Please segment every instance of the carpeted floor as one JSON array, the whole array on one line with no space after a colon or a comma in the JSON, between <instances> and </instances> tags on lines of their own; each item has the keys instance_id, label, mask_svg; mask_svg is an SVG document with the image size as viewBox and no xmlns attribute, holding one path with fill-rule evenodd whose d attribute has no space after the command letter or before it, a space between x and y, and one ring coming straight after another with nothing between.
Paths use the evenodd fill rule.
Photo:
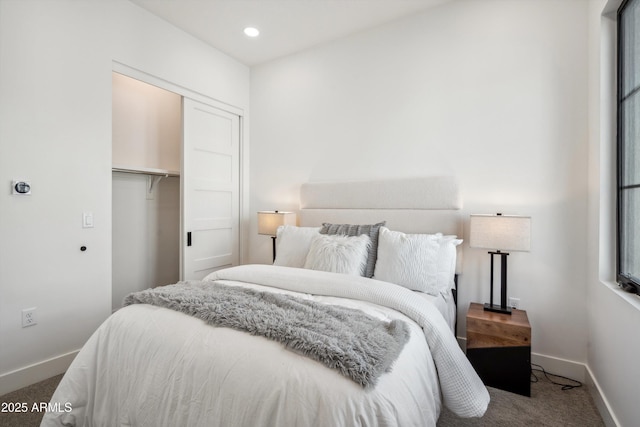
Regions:
<instances>
[{"instance_id":1,"label":"carpeted floor","mask_svg":"<svg viewBox=\"0 0 640 427\"><path fill-rule=\"evenodd\" d=\"M560 386L555 385L539 375L539 382L532 384L532 394L530 398L489 387L491 402L485 416L480 419L460 419L444 408L437 425L438 427L461 426L507 426L511 427L538 426L557 427L574 426L586 427L605 426L594 405L588 390L584 387L563 391ZM0 397L0 402L27 402L30 409L34 403L48 402L62 376L60 375ZM0 413L0 427L38 427L43 414L37 412L17 413Z\"/></svg>"},{"instance_id":2,"label":"carpeted floor","mask_svg":"<svg viewBox=\"0 0 640 427\"><path fill-rule=\"evenodd\" d=\"M38 405L42 402L48 403L63 375L59 375L43 381L2 396L0 396L0 404L17 404L27 403L28 410L26 413L22 412L8 412L0 412L0 427L26 427L39 426L44 413L36 411L32 411L34 403Z\"/></svg>"},{"instance_id":3,"label":"carpeted floor","mask_svg":"<svg viewBox=\"0 0 640 427\"><path fill-rule=\"evenodd\" d=\"M483 426L528 427L532 426L561 427L569 426L582 427L604 427L604 423L595 405L588 389L584 386L568 390L562 390L560 386L554 384L540 374L536 373L539 379L537 383L531 383L531 398L488 387L491 398L488 410L481 419L461 419L444 408L436 425L440 427L461 426Z\"/></svg>"}]
</instances>

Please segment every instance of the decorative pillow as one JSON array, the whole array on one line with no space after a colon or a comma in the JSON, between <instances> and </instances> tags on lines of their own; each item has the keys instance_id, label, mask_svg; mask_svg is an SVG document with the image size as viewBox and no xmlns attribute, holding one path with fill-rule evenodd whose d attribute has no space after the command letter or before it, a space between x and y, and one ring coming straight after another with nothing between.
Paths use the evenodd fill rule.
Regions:
<instances>
[{"instance_id":1,"label":"decorative pillow","mask_svg":"<svg viewBox=\"0 0 640 427\"><path fill-rule=\"evenodd\" d=\"M300 227L288 225L278 227L276 234L276 258L273 265L303 268L313 238L319 235L320 227Z\"/></svg>"},{"instance_id":2,"label":"decorative pillow","mask_svg":"<svg viewBox=\"0 0 640 427\"><path fill-rule=\"evenodd\" d=\"M442 237L440 241L440 247L438 255L437 268L437 287L442 294L448 294L450 290L455 287L454 283L456 264L457 251L456 247L461 244L463 240L454 235L448 235Z\"/></svg>"},{"instance_id":3,"label":"decorative pillow","mask_svg":"<svg viewBox=\"0 0 640 427\"><path fill-rule=\"evenodd\" d=\"M370 237L371 242L364 276L370 278L374 275L374 271L376 263L378 246L378 237L380 228L386 224L386 220L376 224L362 225L340 224L323 223L320 234L337 235L356 236L364 234Z\"/></svg>"},{"instance_id":4,"label":"decorative pillow","mask_svg":"<svg viewBox=\"0 0 640 427\"><path fill-rule=\"evenodd\" d=\"M304 267L308 269L319 270L354 275L363 275L366 267L367 259L371 242L369 236L363 234L358 236L353 237L341 235L319 235L314 238L311 244Z\"/></svg>"},{"instance_id":5,"label":"decorative pillow","mask_svg":"<svg viewBox=\"0 0 640 427\"><path fill-rule=\"evenodd\" d=\"M407 234L382 227L380 231L379 240L378 255L373 278L397 284L410 289L436 295L440 293L438 286L438 265L442 234Z\"/></svg>"}]
</instances>

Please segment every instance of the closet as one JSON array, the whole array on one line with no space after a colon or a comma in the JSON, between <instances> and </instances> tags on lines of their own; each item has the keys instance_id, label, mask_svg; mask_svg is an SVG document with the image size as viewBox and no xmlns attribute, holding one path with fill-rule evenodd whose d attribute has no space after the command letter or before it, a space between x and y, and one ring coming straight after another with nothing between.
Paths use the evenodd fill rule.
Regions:
<instances>
[{"instance_id":1,"label":"closet","mask_svg":"<svg viewBox=\"0 0 640 427\"><path fill-rule=\"evenodd\" d=\"M239 153L240 125L239 116L216 107L114 72L112 78L112 306L114 311L121 307L124 296L131 292L184 280L200 279L211 271L239 263Z\"/></svg>"}]
</instances>

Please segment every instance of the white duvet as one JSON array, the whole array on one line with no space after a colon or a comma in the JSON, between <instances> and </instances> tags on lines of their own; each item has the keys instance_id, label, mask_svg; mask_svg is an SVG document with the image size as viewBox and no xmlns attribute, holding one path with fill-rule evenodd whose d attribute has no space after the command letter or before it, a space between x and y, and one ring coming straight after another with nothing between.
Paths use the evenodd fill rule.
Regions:
<instances>
[{"instance_id":1,"label":"white duvet","mask_svg":"<svg viewBox=\"0 0 640 427\"><path fill-rule=\"evenodd\" d=\"M132 305L117 311L94 333L73 362L52 398L65 412L45 414L41 426L219 426L223 427L300 426L435 426L442 403L461 417L483 416L489 401L488 392L460 349L446 322L432 304L402 287L370 279L316 271L283 267L251 265L217 271L206 278L224 283L292 294L322 302L357 308L381 319L399 318L406 321L411 330L411 337L389 373L382 374L375 388L366 389L317 362L287 350L281 344L234 330L209 326L199 319L167 309L148 305Z\"/></svg>"}]
</instances>

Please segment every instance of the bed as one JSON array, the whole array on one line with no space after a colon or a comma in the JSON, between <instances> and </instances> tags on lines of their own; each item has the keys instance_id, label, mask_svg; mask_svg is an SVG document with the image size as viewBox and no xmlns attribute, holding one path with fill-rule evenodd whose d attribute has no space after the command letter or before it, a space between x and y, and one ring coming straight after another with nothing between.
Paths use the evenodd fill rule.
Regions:
<instances>
[{"instance_id":1,"label":"bed","mask_svg":"<svg viewBox=\"0 0 640 427\"><path fill-rule=\"evenodd\" d=\"M454 336L455 314L453 275L460 272L460 240L454 237L463 235L456 181L449 177L429 177L413 179L359 183L309 183L301 186L300 226L279 230L278 253L274 265L242 265L213 272L202 281L175 284L127 296L125 307L117 311L91 336L66 373L50 402L61 411L45 413L41 426L435 426L443 405L461 417L481 417L486 410L490 395L460 349ZM310 323L310 331L281 320L289 317ZM449 262L446 275L441 269L445 245ZM431 261L402 264L410 257ZM432 286L421 292L411 287ZM373 242L377 251L371 263Z\"/></svg>"}]
</instances>

